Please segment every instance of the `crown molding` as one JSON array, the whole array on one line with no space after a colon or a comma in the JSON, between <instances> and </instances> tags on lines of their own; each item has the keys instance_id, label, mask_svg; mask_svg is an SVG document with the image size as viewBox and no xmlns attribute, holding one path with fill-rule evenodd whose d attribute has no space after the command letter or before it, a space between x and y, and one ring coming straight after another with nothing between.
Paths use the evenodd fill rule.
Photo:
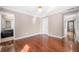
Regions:
<instances>
[{"instance_id":1,"label":"crown molding","mask_svg":"<svg viewBox=\"0 0 79 59\"><path fill-rule=\"evenodd\" d=\"M16 12L29 15L32 16L37 16L31 13L26 11L26 12L18 10L5 7L0 7L0 11L11 12Z\"/></svg>"},{"instance_id":2,"label":"crown molding","mask_svg":"<svg viewBox=\"0 0 79 59\"><path fill-rule=\"evenodd\" d=\"M78 8L75 6L76 7L73 6L64 8L60 10L55 11L51 11L47 13L42 15L37 15L36 13L36 15L30 12L25 11L17 10L13 8L12 9L7 7L3 7L5 6L1 7L0 6L0 10L2 10L2 11L5 10L5 11L8 10L21 13L33 16L41 17L42 18L47 17L54 14L59 13L65 13L74 8ZM1 9L1 8L2 8L3 9Z\"/></svg>"}]
</instances>

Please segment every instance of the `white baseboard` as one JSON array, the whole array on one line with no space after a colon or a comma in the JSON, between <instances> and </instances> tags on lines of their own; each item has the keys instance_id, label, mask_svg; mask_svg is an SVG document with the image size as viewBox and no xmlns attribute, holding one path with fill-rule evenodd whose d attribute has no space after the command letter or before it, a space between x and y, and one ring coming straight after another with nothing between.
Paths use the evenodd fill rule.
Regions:
<instances>
[{"instance_id":1,"label":"white baseboard","mask_svg":"<svg viewBox=\"0 0 79 59\"><path fill-rule=\"evenodd\" d=\"M48 35L48 36L55 37L61 39L65 36L60 36L49 34Z\"/></svg>"},{"instance_id":2,"label":"white baseboard","mask_svg":"<svg viewBox=\"0 0 79 59\"><path fill-rule=\"evenodd\" d=\"M16 37L15 40L19 39L26 38L37 35L42 34L40 33L34 33L29 35L25 35L18 37Z\"/></svg>"},{"instance_id":3,"label":"white baseboard","mask_svg":"<svg viewBox=\"0 0 79 59\"><path fill-rule=\"evenodd\" d=\"M22 39L22 38L26 38L37 35L41 34L45 34L46 33L33 33L33 34L20 36L21 37L16 37L15 40ZM64 36L61 37L59 36L48 34L45 35L47 35L53 37L54 37L62 39Z\"/></svg>"}]
</instances>

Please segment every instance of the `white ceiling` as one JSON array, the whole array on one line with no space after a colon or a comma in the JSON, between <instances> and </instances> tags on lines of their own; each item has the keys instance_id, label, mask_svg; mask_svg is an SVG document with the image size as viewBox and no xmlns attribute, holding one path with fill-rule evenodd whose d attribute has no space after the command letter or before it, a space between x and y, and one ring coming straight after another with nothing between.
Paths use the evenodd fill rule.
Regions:
<instances>
[{"instance_id":1,"label":"white ceiling","mask_svg":"<svg viewBox=\"0 0 79 59\"><path fill-rule=\"evenodd\" d=\"M3 8L9 9L15 11L24 13L36 16L42 16L40 17L46 16L50 14L57 13L55 12L60 12L70 8L72 8L72 6L41 6L43 7L43 11L42 12L38 12L37 9L38 6L4 6Z\"/></svg>"}]
</instances>

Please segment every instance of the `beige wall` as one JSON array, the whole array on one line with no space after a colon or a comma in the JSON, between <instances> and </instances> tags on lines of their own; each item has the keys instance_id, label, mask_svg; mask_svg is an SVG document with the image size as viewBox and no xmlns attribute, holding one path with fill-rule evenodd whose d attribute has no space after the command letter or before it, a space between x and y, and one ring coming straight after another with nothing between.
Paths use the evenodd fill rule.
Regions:
<instances>
[{"instance_id":1,"label":"beige wall","mask_svg":"<svg viewBox=\"0 0 79 59\"><path fill-rule=\"evenodd\" d=\"M41 31L41 27L40 29L41 25L41 19L37 17L36 19L36 23L34 25L33 20L34 17L29 15L17 13L15 13L16 25L16 30L15 34L16 32L16 37L25 36L23 35L28 35L36 33L39 33Z\"/></svg>"},{"instance_id":2,"label":"beige wall","mask_svg":"<svg viewBox=\"0 0 79 59\"><path fill-rule=\"evenodd\" d=\"M26 34L28 35L28 34L32 33L33 30L31 29L33 28L32 23L32 19L33 17L28 15L17 13L15 13L15 17L16 21L15 19L16 24L15 29L16 27L15 31L17 31L15 33L16 37L22 36Z\"/></svg>"},{"instance_id":3,"label":"beige wall","mask_svg":"<svg viewBox=\"0 0 79 59\"><path fill-rule=\"evenodd\" d=\"M48 30L49 34L54 35L60 37L64 36L63 35L63 19L64 21L63 16L61 13L57 13L59 14L55 14L48 16L48 22L49 26L48 24Z\"/></svg>"},{"instance_id":4,"label":"beige wall","mask_svg":"<svg viewBox=\"0 0 79 59\"><path fill-rule=\"evenodd\" d=\"M15 27L15 31L16 37L20 37L26 35L28 35L41 32L42 30L42 19L38 17L35 19L37 19L35 24L33 24L33 20L34 16L29 15L21 13L15 12L8 10L9 13L9 11L15 14L15 20L16 24ZM63 36L63 15L60 13L56 14L55 14L48 16L48 25L49 23L48 28L48 33L52 35L55 35L60 37Z\"/></svg>"},{"instance_id":5,"label":"beige wall","mask_svg":"<svg viewBox=\"0 0 79 59\"><path fill-rule=\"evenodd\" d=\"M36 33L39 33L41 30L41 25L42 21L41 18L37 17L36 16L36 20L35 24L33 24L33 20L34 16L26 14L13 11L6 9L4 9L0 11L5 12L16 14L15 15L15 37L19 37L28 35Z\"/></svg>"},{"instance_id":6,"label":"beige wall","mask_svg":"<svg viewBox=\"0 0 79 59\"><path fill-rule=\"evenodd\" d=\"M34 33L41 33L42 29L42 19L38 17L36 19L36 23L32 25L34 25ZM33 21L33 20L32 19L32 21Z\"/></svg>"}]
</instances>

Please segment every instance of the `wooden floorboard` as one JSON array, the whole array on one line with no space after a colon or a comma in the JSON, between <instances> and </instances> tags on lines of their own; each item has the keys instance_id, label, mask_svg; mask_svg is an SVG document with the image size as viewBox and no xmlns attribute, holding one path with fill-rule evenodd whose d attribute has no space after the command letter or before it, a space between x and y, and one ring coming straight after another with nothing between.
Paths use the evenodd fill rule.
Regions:
<instances>
[{"instance_id":1,"label":"wooden floorboard","mask_svg":"<svg viewBox=\"0 0 79 59\"><path fill-rule=\"evenodd\" d=\"M72 49L75 47L73 45L73 48L70 48L69 46L65 45L64 40L62 39L57 38L48 36L49 35L38 35L28 38L26 38L19 40L18 39L15 43L16 47L16 51L19 52L61 52L74 50L72 51L76 51L76 49ZM68 44L67 42L66 44ZM73 43L72 42L72 44L73 44ZM70 49L71 49L71 50L70 50Z\"/></svg>"},{"instance_id":2,"label":"wooden floorboard","mask_svg":"<svg viewBox=\"0 0 79 59\"><path fill-rule=\"evenodd\" d=\"M75 51L79 51L79 46L78 48L79 44L75 44L74 42L67 40L67 38L65 38L61 39L53 37L46 35L36 35L31 37L30 37L17 40L14 41L14 46L15 52L68 52L72 51L70 52ZM1 49L4 51L5 51L5 48ZM6 53L8 51L6 48ZM66 39L67 41L64 40ZM7 41L7 43L8 43L8 42ZM3 45L4 45L4 44L3 43ZM77 45L78 45L78 46L77 47ZM11 50L10 51L11 53Z\"/></svg>"}]
</instances>

